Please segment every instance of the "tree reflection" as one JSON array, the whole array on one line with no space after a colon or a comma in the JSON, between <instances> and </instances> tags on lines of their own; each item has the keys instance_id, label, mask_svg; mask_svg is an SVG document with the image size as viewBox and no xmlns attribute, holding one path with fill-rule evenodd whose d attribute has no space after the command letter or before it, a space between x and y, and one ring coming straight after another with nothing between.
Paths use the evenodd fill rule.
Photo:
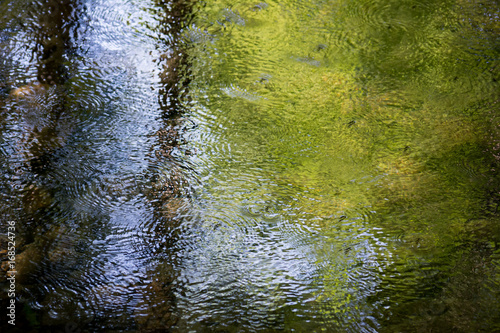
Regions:
<instances>
[{"instance_id":1,"label":"tree reflection","mask_svg":"<svg viewBox=\"0 0 500 333\"><path fill-rule=\"evenodd\" d=\"M33 287L29 292L24 289L36 283L50 272L44 265L53 254L49 254L49 249L54 249L54 240L60 236L60 226L47 218L48 212L58 210L54 205L54 196L57 192L57 184L48 176L57 153L67 142L74 128L75 120L69 107L66 84L69 75L67 63L77 37L76 33L82 8L79 0L43 0L27 4L11 2L3 4L3 14L7 17L6 11L19 16L11 19L6 27L7 42L1 46L1 54L4 58L2 77L2 84L6 93L2 98L2 146L1 167L4 177L1 185L3 193L7 193L8 201L2 205L2 217L8 220L16 221L16 230L18 234L16 263L18 288L34 299L43 300L43 296L37 293ZM26 325L33 325L37 320L29 317L30 310L24 311L18 310L18 326L21 330ZM59 264L63 271L69 266L60 258L52 262ZM28 63L21 57L31 55ZM14 40L8 43L10 37Z\"/></svg>"},{"instance_id":2,"label":"tree reflection","mask_svg":"<svg viewBox=\"0 0 500 333\"><path fill-rule=\"evenodd\" d=\"M190 0L169 1L157 0L156 5L156 16L161 18L159 25L158 47L161 53L158 63L160 70L161 87L158 95L162 118L162 126L156 133L156 144L153 148L154 156L150 166L153 187L146 194L155 211L155 221L149 230L155 243L146 243L149 248L154 249L151 256L159 259L159 263L151 274L152 281L146 288L144 302L139 305L136 314L139 327L144 330L150 330L169 329L178 323L178 317L175 308L175 299L172 287L177 277L176 268L176 245L182 216L189 199L189 183L186 178L186 165L181 157L175 156L175 152L182 148L183 141L184 115L189 79L189 65L188 58L182 38L182 31L187 26L192 15L194 2Z\"/></svg>"}]
</instances>

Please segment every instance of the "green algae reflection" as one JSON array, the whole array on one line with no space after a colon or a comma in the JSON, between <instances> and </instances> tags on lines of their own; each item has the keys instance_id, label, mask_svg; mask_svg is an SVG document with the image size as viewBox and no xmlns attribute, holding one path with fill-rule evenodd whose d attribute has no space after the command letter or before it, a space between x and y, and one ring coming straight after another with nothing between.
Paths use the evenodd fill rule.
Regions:
<instances>
[{"instance_id":1,"label":"green algae reflection","mask_svg":"<svg viewBox=\"0 0 500 333\"><path fill-rule=\"evenodd\" d=\"M186 105L199 130L192 140L198 154L193 159L205 184L200 196L207 221L241 224L241 210L260 212L270 210L278 217L275 224L294 225L303 232L315 235L307 246L313 250L316 270L313 301L307 304L281 304L285 329L305 328L312 321L324 328L342 331L426 331L443 330L472 331L500 329L498 194L498 49L498 9L494 2L442 1L339 1L287 1L259 3L254 1L211 1L201 4L195 20L184 32L193 77ZM313 309L306 315L296 315L306 306Z\"/></svg>"}]
</instances>

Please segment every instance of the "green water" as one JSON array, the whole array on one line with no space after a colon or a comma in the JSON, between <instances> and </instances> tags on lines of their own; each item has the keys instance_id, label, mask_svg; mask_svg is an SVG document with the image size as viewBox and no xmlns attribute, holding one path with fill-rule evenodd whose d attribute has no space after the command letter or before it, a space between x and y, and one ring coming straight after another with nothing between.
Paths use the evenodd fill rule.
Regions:
<instances>
[{"instance_id":1,"label":"green water","mask_svg":"<svg viewBox=\"0 0 500 333\"><path fill-rule=\"evenodd\" d=\"M7 10L10 1L0 2L4 16L2 54L2 124L3 220L17 220L24 244L18 255L36 253L19 283L20 321L33 330L129 331L218 332L488 332L500 331L500 182L499 60L499 7L496 1L389 1L385 0L289 1L117 1L75 1L78 37L64 39L64 56L54 62L64 64L68 74L59 82L45 82L41 99L60 101L45 108L60 115L57 126L31 120L44 118L15 90L43 77L39 57L29 58L30 14L13 21Z\"/></svg>"},{"instance_id":2,"label":"green water","mask_svg":"<svg viewBox=\"0 0 500 333\"><path fill-rule=\"evenodd\" d=\"M269 3L210 1L201 8L184 34L191 59L188 114L207 134L191 142L200 153L193 161L202 168L203 213L209 215L208 223L242 224L242 207L253 207L261 214L268 207L279 216L278 229L300 249L307 243L307 260L315 266L312 293L294 305L283 305L286 330L306 330L311 321L328 331L440 331L455 330L472 331L498 329L498 191L496 139L498 88L498 9L495 3L391 1L309 1Z\"/></svg>"}]
</instances>

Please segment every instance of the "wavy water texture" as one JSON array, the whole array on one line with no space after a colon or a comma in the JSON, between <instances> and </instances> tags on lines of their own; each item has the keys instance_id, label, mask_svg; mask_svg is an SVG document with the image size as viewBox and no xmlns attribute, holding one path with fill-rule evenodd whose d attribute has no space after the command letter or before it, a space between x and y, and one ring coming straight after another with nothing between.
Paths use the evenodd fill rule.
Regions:
<instances>
[{"instance_id":1,"label":"wavy water texture","mask_svg":"<svg viewBox=\"0 0 500 333\"><path fill-rule=\"evenodd\" d=\"M449 2L442 4L408 1L297 1L286 3L267 2L265 6L219 1L208 4L190 31L202 31L211 38L193 41L192 72L198 75L191 81L192 117L199 127L189 135L199 153L193 159L203 185L196 188L200 209L196 233L185 232L192 241L187 255L179 262L182 279L179 285L179 307L185 328L227 330L318 329L319 325L333 331L372 332L403 328L410 324L396 318L429 305L431 321L419 320L418 325L440 329L454 325L459 304L443 293L454 262L460 262L454 250L473 253L479 239L465 241L461 230L473 210L480 214L485 191L494 182L487 166L492 157L478 152L485 147L486 126L475 118L489 113L487 105L498 97L493 83L495 38L483 36L482 50L475 54L473 41L466 46L459 41L476 35L473 24L464 26L464 16L481 17L482 5ZM481 22L493 31L494 10L486 5L492 14ZM273 321L258 321L260 311L268 311ZM490 60L490 72L486 75L480 55ZM224 19L229 9L244 21ZM262 256L250 256L255 245ZM265 293L253 286L268 285ZM471 11L462 16L461 5ZM494 282L488 279L481 289ZM275 304L276 293L282 302ZM456 204L466 208L458 212ZM490 218L491 227L497 217ZM445 314L452 307L456 312Z\"/></svg>"},{"instance_id":2,"label":"wavy water texture","mask_svg":"<svg viewBox=\"0 0 500 333\"><path fill-rule=\"evenodd\" d=\"M65 80L56 85L40 82L39 53L31 52L39 42L37 28L47 14L39 9L47 3L42 2L29 5L19 26L7 36L8 45L2 49L2 58L10 62L2 64L2 77L8 81L9 89L2 119L2 168L6 177L2 180L3 196L19 197L10 209L2 208L3 217L15 219L28 239L18 259L21 282L25 283L26 306L37 313L36 321L44 327L63 327L69 323L97 330L113 327L136 327L135 308L139 313L150 296L148 289L154 265L146 264L153 254L144 250L154 231L146 226L158 223L146 197L152 178L148 170L152 147L157 139L154 135L162 125L159 121L161 114L157 92L160 87L156 62L158 55L156 40L150 37L154 32L145 27L150 17L147 11L138 9L138 3L101 1L81 2L59 1L56 6L66 6L74 14L65 25L74 30L69 40L59 41L67 47L59 59L51 53L54 59L64 61ZM14 10L21 11L15 4L4 4Z\"/></svg>"},{"instance_id":3,"label":"wavy water texture","mask_svg":"<svg viewBox=\"0 0 500 333\"><path fill-rule=\"evenodd\" d=\"M76 0L5 1L0 3L0 219L16 222L19 242L16 256L20 329L57 331L292 332L495 331L499 329L499 189L500 133L498 115L498 7L495 1L329 0L252 1ZM2 273L8 260L2 251Z\"/></svg>"}]
</instances>

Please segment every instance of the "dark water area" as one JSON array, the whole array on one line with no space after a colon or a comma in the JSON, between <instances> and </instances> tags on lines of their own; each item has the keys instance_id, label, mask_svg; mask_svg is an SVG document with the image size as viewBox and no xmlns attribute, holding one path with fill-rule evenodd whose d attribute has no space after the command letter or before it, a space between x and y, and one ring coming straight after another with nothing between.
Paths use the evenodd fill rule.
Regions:
<instances>
[{"instance_id":1,"label":"dark water area","mask_svg":"<svg viewBox=\"0 0 500 333\"><path fill-rule=\"evenodd\" d=\"M0 332L500 332L500 225L499 6L496 1L338 0L283 1L43 0L2 0L0 8Z\"/></svg>"}]
</instances>

